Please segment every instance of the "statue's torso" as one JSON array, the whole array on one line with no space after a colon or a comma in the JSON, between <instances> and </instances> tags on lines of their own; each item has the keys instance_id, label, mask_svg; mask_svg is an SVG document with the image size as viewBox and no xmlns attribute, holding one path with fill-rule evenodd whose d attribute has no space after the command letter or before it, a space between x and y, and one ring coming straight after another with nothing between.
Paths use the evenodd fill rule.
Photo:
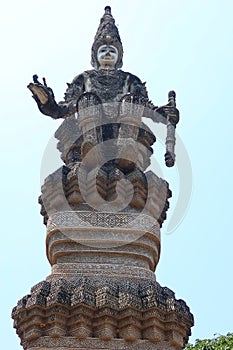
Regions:
<instances>
[{"instance_id":1,"label":"statue's torso","mask_svg":"<svg viewBox=\"0 0 233 350\"><path fill-rule=\"evenodd\" d=\"M147 97L146 89L144 85L139 78L130 73L119 70L89 70L75 77L72 83L68 89L65 95L65 101L68 102L72 101L86 92L90 92L96 94L100 98L103 103L108 102L119 102L123 96L129 93L139 94Z\"/></svg>"}]
</instances>

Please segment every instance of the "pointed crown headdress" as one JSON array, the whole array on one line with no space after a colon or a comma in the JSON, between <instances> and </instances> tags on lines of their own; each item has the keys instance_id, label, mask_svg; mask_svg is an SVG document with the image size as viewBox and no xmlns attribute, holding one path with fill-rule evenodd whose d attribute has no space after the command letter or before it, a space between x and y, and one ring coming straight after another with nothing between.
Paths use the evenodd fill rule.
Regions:
<instances>
[{"instance_id":1,"label":"pointed crown headdress","mask_svg":"<svg viewBox=\"0 0 233 350\"><path fill-rule=\"evenodd\" d=\"M97 30L92 47L92 56L91 63L93 67L97 69L99 65L98 61L97 60L97 52L99 47L106 44L115 46L118 50L118 59L116 64L116 68L120 68L123 64L122 60L123 54L123 48L118 30L118 29L115 24L115 21L111 13L111 9L110 5L105 7L105 12L103 16L100 21L100 24Z\"/></svg>"}]
</instances>

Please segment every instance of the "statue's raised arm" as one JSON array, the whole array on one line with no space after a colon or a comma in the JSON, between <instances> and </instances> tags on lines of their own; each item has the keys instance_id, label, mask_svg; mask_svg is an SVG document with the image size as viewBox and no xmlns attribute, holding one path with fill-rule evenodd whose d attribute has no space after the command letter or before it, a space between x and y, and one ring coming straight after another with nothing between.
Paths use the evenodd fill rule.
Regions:
<instances>
[{"instance_id":1,"label":"statue's raised arm","mask_svg":"<svg viewBox=\"0 0 233 350\"><path fill-rule=\"evenodd\" d=\"M74 113L75 113L75 108L72 108L71 104L66 103L58 104L55 100L54 94L52 89L51 88L47 86L45 78L43 78L43 84L39 82L38 77L37 75L33 75L33 83L29 83L28 88L32 93L32 96L35 100L37 104L39 109L42 113L51 117L55 119L62 118L64 118Z\"/></svg>"}]
</instances>

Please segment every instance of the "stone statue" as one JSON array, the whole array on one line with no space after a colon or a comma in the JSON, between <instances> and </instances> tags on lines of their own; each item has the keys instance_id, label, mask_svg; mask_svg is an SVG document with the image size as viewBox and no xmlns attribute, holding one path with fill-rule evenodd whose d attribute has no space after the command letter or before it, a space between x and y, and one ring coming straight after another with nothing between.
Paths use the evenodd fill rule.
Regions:
<instances>
[{"instance_id":1,"label":"stone statue","mask_svg":"<svg viewBox=\"0 0 233 350\"><path fill-rule=\"evenodd\" d=\"M34 74L33 79L34 82L29 84L28 87L32 93L40 111L44 114L56 119L69 117L75 114L78 108L78 103L86 94L91 95L94 104L98 104L113 103L125 101L143 105L145 108L143 116L149 117L156 122L161 122L167 125L169 143L165 157L166 165L170 166L174 165L174 150L175 138L174 134L176 125L179 120L179 112L176 107L175 102L175 94L173 91L169 93L169 101L167 105L160 107L156 107L149 99L145 84L139 78L132 74L121 70L123 54L123 48L117 27L111 13L111 8L107 6L97 31L92 48L92 58L91 62L94 68L93 70L85 71L74 78L72 83L67 83L68 87L65 93L64 101L56 103L53 91L46 83L45 78L43 78L43 84L38 81L38 76Z\"/></svg>"},{"instance_id":2,"label":"stone statue","mask_svg":"<svg viewBox=\"0 0 233 350\"><path fill-rule=\"evenodd\" d=\"M142 116L150 117L153 121L164 123L167 127L166 151L165 158L167 166L172 166L174 161L175 127L179 117L175 102L175 93L170 91L167 105L157 108L150 102L145 85L139 78L130 73L121 71L123 50L118 31L111 13L110 7L106 7L92 47L92 64L94 68L79 75L68 86L64 101L56 103L52 89L47 86L45 78L41 84L35 74L29 86L41 112L54 118L64 118L54 135L58 141L57 148L61 153L63 165L47 176L42 186L39 201L46 228L46 252L51 268L51 274L31 288L31 292L19 300L12 312L12 318L24 350L81 350L126 349L153 350L157 349L170 350L185 349L194 322L192 314L184 301L176 299L173 291L166 287L160 287L155 274L161 251L160 230L166 217L171 193L168 182L148 169L156 139L152 131L143 121Z\"/></svg>"}]
</instances>

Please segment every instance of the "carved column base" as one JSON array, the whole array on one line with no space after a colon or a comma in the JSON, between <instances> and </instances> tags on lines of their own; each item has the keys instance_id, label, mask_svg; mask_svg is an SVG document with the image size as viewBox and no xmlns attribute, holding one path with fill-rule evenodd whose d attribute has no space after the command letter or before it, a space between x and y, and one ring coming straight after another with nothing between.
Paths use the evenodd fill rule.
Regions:
<instances>
[{"instance_id":1,"label":"carved column base","mask_svg":"<svg viewBox=\"0 0 233 350\"><path fill-rule=\"evenodd\" d=\"M88 278L78 278L74 281L69 281L64 278L57 279L55 275L51 280L43 281L32 288L31 293L19 301L12 314L14 325L25 349L37 348L41 350L57 348L68 349L136 349L140 344L140 349L182 349L187 342L193 322L193 317L184 301L175 299L175 295L170 289L160 286L155 280L123 278L119 277L112 279L108 277L95 276Z\"/></svg>"}]
</instances>

